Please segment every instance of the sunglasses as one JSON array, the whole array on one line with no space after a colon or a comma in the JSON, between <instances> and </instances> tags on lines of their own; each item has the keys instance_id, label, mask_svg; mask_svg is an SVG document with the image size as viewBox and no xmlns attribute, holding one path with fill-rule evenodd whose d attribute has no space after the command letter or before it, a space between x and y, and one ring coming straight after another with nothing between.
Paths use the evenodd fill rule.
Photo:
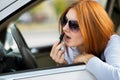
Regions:
<instances>
[{"instance_id":1,"label":"sunglasses","mask_svg":"<svg viewBox=\"0 0 120 80\"><path fill-rule=\"evenodd\" d=\"M75 20L68 20L66 16L63 16L60 21L62 27L64 27L68 22L69 29L74 32L80 31L79 30L79 26L77 21Z\"/></svg>"}]
</instances>

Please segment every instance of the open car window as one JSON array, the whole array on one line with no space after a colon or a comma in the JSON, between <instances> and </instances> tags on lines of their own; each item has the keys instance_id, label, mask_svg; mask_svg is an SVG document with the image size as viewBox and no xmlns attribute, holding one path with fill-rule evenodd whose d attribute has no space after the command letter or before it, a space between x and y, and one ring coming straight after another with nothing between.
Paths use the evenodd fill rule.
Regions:
<instances>
[{"instance_id":1,"label":"open car window","mask_svg":"<svg viewBox=\"0 0 120 80\"><path fill-rule=\"evenodd\" d=\"M6 35L5 42L4 46L7 51L11 54L7 54L10 55L21 56L19 57L26 61L24 62L28 65L26 62L30 63L33 61L29 61L32 59L27 59L26 55L25 57L24 55L23 50L24 52L24 49L20 49L18 48L22 48L18 46L22 44L22 43L17 44L17 41L19 41L21 42L19 38L16 40L14 39L14 35L17 35L17 33L12 33L11 27L14 26L19 29L19 31L23 37L24 39L24 40L29 48L30 51L27 50L28 53L29 51L29 55L33 55L35 59L37 66L37 68L41 68L50 67L56 66L56 64L50 57L50 51L54 42L58 40L59 40L58 24L58 20L60 15L65 8L74 1L69 2L70 1L55 1L53 0L49 1L47 0L40 3L28 10L23 13L16 18L16 20L12 20L8 26ZM66 4L64 3L68 2L67 4L67 5L58 6L58 4ZM16 70L14 71L18 71L20 70ZM21 54L22 52L23 54ZM26 51L25 52L26 54ZM27 55L28 57L28 54Z\"/></svg>"}]
</instances>

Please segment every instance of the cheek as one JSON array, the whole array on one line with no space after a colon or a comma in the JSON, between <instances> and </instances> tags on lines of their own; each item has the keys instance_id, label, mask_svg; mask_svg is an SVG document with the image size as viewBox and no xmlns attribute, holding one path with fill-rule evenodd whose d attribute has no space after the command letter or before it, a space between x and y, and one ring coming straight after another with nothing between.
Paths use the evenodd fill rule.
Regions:
<instances>
[{"instance_id":1,"label":"cheek","mask_svg":"<svg viewBox=\"0 0 120 80\"><path fill-rule=\"evenodd\" d=\"M76 46L84 45L83 44L83 38L81 37L77 37L74 42L75 42Z\"/></svg>"},{"instance_id":2,"label":"cheek","mask_svg":"<svg viewBox=\"0 0 120 80\"><path fill-rule=\"evenodd\" d=\"M83 42L83 38L81 34L79 34L73 37L74 42L73 40L74 43L72 43L76 46L82 46L84 41Z\"/></svg>"}]
</instances>

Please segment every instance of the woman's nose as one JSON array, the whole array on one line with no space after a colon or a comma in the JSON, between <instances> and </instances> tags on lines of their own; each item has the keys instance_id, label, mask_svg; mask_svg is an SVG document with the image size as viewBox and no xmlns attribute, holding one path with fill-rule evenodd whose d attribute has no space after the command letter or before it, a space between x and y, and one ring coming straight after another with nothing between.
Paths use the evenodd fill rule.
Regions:
<instances>
[{"instance_id":1,"label":"woman's nose","mask_svg":"<svg viewBox=\"0 0 120 80\"><path fill-rule=\"evenodd\" d=\"M69 31L69 27L68 22L63 28L64 33L65 32L68 32Z\"/></svg>"}]
</instances>

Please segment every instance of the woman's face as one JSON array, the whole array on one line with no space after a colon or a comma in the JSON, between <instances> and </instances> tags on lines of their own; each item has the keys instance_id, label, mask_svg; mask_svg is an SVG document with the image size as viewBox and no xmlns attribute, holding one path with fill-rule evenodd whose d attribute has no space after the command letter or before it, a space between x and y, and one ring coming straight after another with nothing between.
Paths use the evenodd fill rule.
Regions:
<instances>
[{"instance_id":1,"label":"woman's face","mask_svg":"<svg viewBox=\"0 0 120 80\"><path fill-rule=\"evenodd\" d=\"M74 9L71 9L67 12L66 16L67 22L63 27L63 32L65 33L64 40L65 44L69 47L82 47L83 45L83 38L81 32L80 33L80 28L77 28L77 30L75 29L73 30L69 27L72 26L74 27L74 25L76 29L76 24L73 24L77 22L77 18L76 13ZM72 23L72 21L73 21L73 22ZM78 25L78 27L79 27L79 26Z\"/></svg>"}]
</instances>

